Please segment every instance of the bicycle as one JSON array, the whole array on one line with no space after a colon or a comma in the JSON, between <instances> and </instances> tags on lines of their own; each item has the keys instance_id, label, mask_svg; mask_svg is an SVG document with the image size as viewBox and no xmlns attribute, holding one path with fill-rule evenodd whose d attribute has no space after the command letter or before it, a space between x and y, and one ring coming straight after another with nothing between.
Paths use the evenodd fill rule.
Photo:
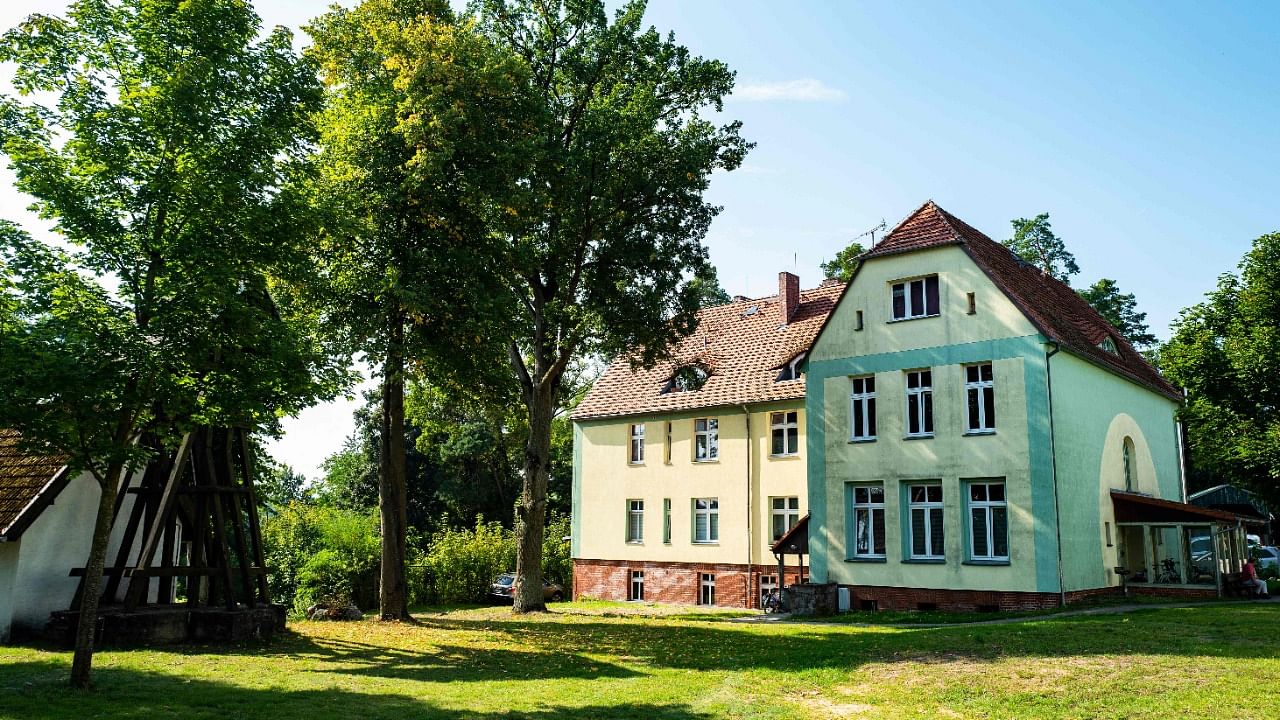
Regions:
<instances>
[{"instance_id":1,"label":"bicycle","mask_svg":"<svg viewBox=\"0 0 1280 720\"><path fill-rule=\"evenodd\" d=\"M766 613L773 614L781 612L781 599L780 590L775 588L768 591L763 598L762 608Z\"/></svg>"}]
</instances>

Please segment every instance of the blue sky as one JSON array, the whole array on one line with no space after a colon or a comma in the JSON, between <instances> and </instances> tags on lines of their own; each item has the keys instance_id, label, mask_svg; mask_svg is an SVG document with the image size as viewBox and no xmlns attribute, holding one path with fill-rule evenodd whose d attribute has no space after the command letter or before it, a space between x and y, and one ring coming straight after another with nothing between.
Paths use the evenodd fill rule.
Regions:
<instances>
[{"instance_id":1,"label":"blue sky","mask_svg":"<svg viewBox=\"0 0 1280 720\"><path fill-rule=\"evenodd\" d=\"M820 281L818 264L883 219L891 226L929 198L997 240L1009 236L1009 219L1046 212L1080 263L1077 287L1107 276L1136 296L1155 333L1163 339L1180 309L1198 301L1222 273L1232 270L1255 236L1280 229L1276 157L1280 157L1280 14L1267 5L1166 3L851 3L653 0L647 18L702 56L722 59L738 72L738 91L725 105L724 118L744 121L744 134L758 144L741 170L715 177L709 199L725 208L706 239L723 284L731 294L772 295L779 270L794 270L807 288ZM350 402L312 410L288 424L289 436L276 453L309 475L350 429ZM259 0L257 7L265 22L297 27L324 7L319 2ZM47 0L8 0L0 9L0 24L7 27L32 11L56 12L63 3ZM0 186L0 215L32 225L21 198Z\"/></svg>"}]
</instances>

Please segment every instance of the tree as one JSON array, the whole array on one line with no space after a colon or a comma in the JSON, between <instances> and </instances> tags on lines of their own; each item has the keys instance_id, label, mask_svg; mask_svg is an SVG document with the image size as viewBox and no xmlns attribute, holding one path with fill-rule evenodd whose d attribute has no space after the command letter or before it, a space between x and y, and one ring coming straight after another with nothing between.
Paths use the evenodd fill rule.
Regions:
<instances>
[{"instance_id":1,"label":"tree","mask_svg":"<svg viewBox=\"0 0 1280 720\"><path fill-rule=\"evenodd\" d=\"M1134 295L1121 293L1115 281L1104 278L1085 289L1078 291L1079 295L1095 309L1135 347L1142 348L1157 345L1158 339L1150 332L1146 322L1146 313L1137 311L1136 299Z\"/></svg>"},{"instance_id":2,"label":"tree","mask_svg":"<svg viewBox=\"0 0 1280 720\"><path fill-rule=\"evenodd\" d=\"M1067 250L1064 242L1053 233L1049 220L1049 213L1043 213L1031 219L1021 218L1011 221L1014 231L1013 237L1002 243L1025 261L1039 268L1047 274L1069 285L1071 276L1080 272L1072 253Z\"/></svg>"},{"instance_id":3,"label":"tree","mask_svg":"<svg viewBox=\"0 0 1280 720\"><path fill-rule=\"evenodd\" d=\"M1280 232L1259 237L1239 265L1239 274L1225 274L1204 302L1184 310L1175 324L1172 338L1160 349L1160 368L1173 384L1186 388L1187 398L1181 416L1187 432L1191 481L1202 486L1227 482L1255 490L1272 505L1280 505L1280 369Z\"/></svg>"},{"instance_id":4,"label":"tree","mask_svg":"<svg viewBox=\"0 0 1280 720\"><path fill-rule=\"evenodd\" d=\"M41 216L52 220L69 247L63 251L35 241L12 225L3 225L0 241L9 312L0 346L0 426L18 429L28 448L66 456L73 469L89 471L102 488L84 580L71 683L79 688L89 685L100 586L116 496L125 471L147 459L136 440L144 430L171 441L195 425L218 424L271 432L278 413L292 413L341 382L344 374L299 326L282 321L292 309L271 299L274 280L305 271L295 226L299 199L282 189L284 168L299 157L305 145L304 121L321 100L313 69L293 55L290 33L279 28L258 42L259 20L244 1L224 0L190 3L143 0L110 3L85 0L72 3L65 18L34 15L2 37L0 60L15 63L14 86L24 97L36 92L57 97L52 107L12 97L0 98L0 141L22 191L31 195Z\"/></svg>"},{"instance_id":5,"label":"tree","mask_svg":"<svg viewBox=\"0 0 1280 720\"><path fill-rule=\"evenodd\" d=\"M866 251L859 242L853 242L841 251L830 261L821 262L820 267L826 279L837 279L847 284L852 278L860 263L859 257Z\"/></svg>"},{"instance_id":6,"label":"tree","mask_svg":"<svg viewBox=\"0 0 1280 720\"><path fill-rule=\"evenodd\" d=\"M465 336L455 332L465 318L485 315L481 308L493 295L480 284L454 281L477 276L489 260L480 253L484 188L513 181L500 160L510 151L504 143L505 119L522 117L523 94L511 91L520 68L481 36L456 22L446 0L368 0L353 9L334 8L307 28L316 43L308 53L319 62L328 91L328 105L319 119L320 150L310 174L297 180L312 194L321 218L309 294L334 338L375 365L381 381L379 448L379 501L382 532L380 615L385 620L409 620L405 568L407 518L405 400L406 376L410 360L419 368L444 367L472 355L482 335L473 326ZM405 92L410 71L429 80L440 92L410 98ZM419 62L411 71L403 67L407 57Z\"/></svg>"},{"instance_id":7,"label":"tree","mask_svg":"<svg viewBox=\"0 0 1280 720\"><path fill-rule=\"evenodd\" d=\"M705 271L700 276L695 276L691 282L700 299L698 307L705 308L726 304L732 302L732 298L727 291L723 289L718 279L718 274L714 266L708 264Z\"/></svg>"},{"instance_id":8,"label":"tree","mask_svg":"<svg viewBox=\"0 0 1280 720\"><path fill-rule=\"evenodd\" d=\"M721 99L731 91L734 75L723 63L695 57L671 39L643 26L644 2L627 3L610 22L599 0L483 0L476 4L476 26L484 38L513 60L508 93L522 100L485 116L485 127L498 129L500 147L510 152L499 163L510 181L492 190L482 242L471 249L486 262L466 265L474 282L499 281L493 304L474 317L480 337L499 340L517 384L528 427L520 465L522 481L515 515L519 540L514 611L542 610L541 559L554 419L566 369L582 357L627 354L638 364L652 364L667 353L674 341L692 331L702 297L690 279L706 275L707 255L702 240L718 209L703 200L713 170L738 168L750 145L739 136L739 122L718 126L701 116L706 108L721 109ZM436 116L453 111L439 101L451 95L434 54L411 44L393 57L413 120L402 127L413 147L437 148Z\"/></svg>"}]
</instances>

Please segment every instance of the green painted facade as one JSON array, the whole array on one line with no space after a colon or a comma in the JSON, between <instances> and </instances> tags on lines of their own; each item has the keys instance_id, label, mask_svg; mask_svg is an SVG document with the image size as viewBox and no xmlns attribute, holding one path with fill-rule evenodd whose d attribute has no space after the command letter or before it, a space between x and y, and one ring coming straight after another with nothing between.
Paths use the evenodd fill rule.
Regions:
<instances>
[{"instance_id":1,"label":"green painted facade","mask_svg":"<svg viewBox=\"0 0 1280 720\"><path fill-rule=\"evenodd\" d=\"M862 267L809 354L806 372L811 570L814 581L856 585L1049 593L1114 585L1114 550L1105 548L1105 524L1112 521L1109 488L1123 486L1123 438L1130 437L1138 451L1142 489L1168 499L1182 499L1174 401L1059 349L1048 341L957 246L870 259ZM1008 562L980 562L970 555L968 484L976 480L1004 481L1008 501ZM909 560L906 487L917 482L936 482L943 487L944 562ZM853 557L852 489L866 483L884 485L886 558L873 561ZM994 372L996 426L994 434L965 434L965 365L990 362ZM942 311L936 317L890 321L891 286L896 281L937 273ZM934 437L905 438L905 370L932 369ZM851 440L850 378L871 375L876 378L877 436L872 442ZM1060 555L1058 517L1062 518Z\"/></svg>"}]
</instances>

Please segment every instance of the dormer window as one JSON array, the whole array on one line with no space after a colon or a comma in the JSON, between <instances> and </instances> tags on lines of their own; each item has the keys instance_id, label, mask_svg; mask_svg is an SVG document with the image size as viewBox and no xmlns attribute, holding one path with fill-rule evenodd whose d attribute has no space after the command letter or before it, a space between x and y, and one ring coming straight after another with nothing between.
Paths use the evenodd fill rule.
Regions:
<instances>
[{"instance_id":1,"label":"dormer window","mask_svg":"<svg viewBox=\"0 0 1280 720\"><path fill-rule=\"evenodd\" d=\"M1120 355L1116 344L1111 336L1107 336L1099 343L1098 347L1107 352L1114 355Z\"/></svg>"},{"instance_id":2,"label":"dormer window","mask_svg":"<svg viewBox=\"0 0 1280 720\"><path fill-rule=\"evenodd\" d=\"M929 276L895 283L891 285L892 302L892 320L904 320L940 315L940 303L938 275Z\"/></svg>"},{"instance_id":3,"label":"dormer window","mask_svg":"<svg viewBox=\"0 0 1280 720\"><path fill-rule=\"evenodd\" d=\"M802 352L782 367L779 374L776 379L776 382L780 382L798 379L802 376L800 367L806 357L806 353Z\"/></svg>"},{"instance_id":4,"label":"dormer window","mask_svg":"<svg viewBox=\"0 0 1280 720\"><path fill-rule=\"evenodd\" d=\"M710 374L707 368L696 363L678 366L663 393L678 392L693 392L698 390L704 385Z\"/></svg>"}]
</instances>

